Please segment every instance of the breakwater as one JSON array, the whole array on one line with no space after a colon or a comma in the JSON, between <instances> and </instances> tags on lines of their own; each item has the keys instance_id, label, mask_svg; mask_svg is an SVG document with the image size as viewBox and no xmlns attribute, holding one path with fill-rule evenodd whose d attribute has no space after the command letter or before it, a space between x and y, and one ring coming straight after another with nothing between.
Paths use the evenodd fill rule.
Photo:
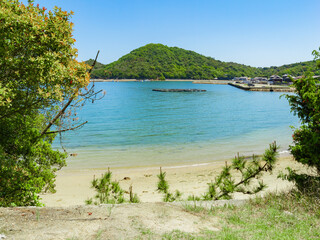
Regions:
<instances>
[{"instance_id":1,"label":"breakwater","mask_svg":"<svg viewBox=\"0 0 320 240\"><path fill-rule=\"evenodd\" d=\"M289 87L289 86L273 85L259 85L249 86L246 84L240 84L232 83L228 83L228 85L244 90L249 91L256 91L273 92L294 92L295 90L295 88Z\"/></svg>"}]
</instances>

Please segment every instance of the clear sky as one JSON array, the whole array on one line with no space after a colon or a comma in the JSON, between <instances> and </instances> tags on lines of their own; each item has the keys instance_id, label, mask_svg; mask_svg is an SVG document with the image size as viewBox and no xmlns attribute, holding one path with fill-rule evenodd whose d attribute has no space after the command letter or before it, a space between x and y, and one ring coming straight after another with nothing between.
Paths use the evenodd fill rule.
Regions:
<instances>
[{"instance_id":1,"label":"clear sky","mask_svg":"<svg viewBox=\"0 0 320 240\"><path fill-rule=\"evenodd\" d=\"M276 66L303 61L312 60L312 50L320 48L320 0L90 0L36 0L34 2L51 9L55 4L65 10L76 12L71 21L75 23L74 34L77 41L76 46L79 50L79 60L85 60L95 57L97 50L101 51L99 61L106 64L116 60L134 49L150 43L160 43L170 46L175 46L196 52L223 61L230 61L258 67Z\"/></svg>"}]
</instances>

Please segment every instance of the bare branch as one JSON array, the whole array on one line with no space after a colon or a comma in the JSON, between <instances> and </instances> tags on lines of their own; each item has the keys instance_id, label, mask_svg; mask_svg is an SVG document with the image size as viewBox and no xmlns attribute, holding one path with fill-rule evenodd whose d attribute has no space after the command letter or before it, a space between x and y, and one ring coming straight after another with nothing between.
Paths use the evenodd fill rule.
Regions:
<instances>
[{"instance_id":1,"label":"bare branch","mask_svg":"<svg viewBox=\"0 0 320 240\"><path fill-rule=\"evenodd\" d=\"M85 122L75 127L67 129L60 130L48 132L44 133L47 134L52 134L64 132L77 129L78 128L84 125L85 124L89 122L87 121L85 121Z\"/></svg>"},{"instance_id":2,"label":"bare branch","mask_svg":"<svg viewBox=\"0 0 320 240\"><path fill-rule=\"evenodd\" d=\"M94 67L96 63L100 50L99 49L96 55L96 57L92 65L90 70L89 71L89 75L92 71L92 70Z\"/></svg>"},{"instance_id":3,"label":"bare branch","mask_svg":"<svg viewBox=\"0 0 320 240\"><path fill-rule=\"evenodd\" d=\"M74 99L79 91L79 89L78 87L72 96L71 96L69 100L63 108L63 109L59 111L57 115L53 118L41 133L41 136L43 136L48 130L56 121L59 117L63 115L65 111ZM90 74L94 66L95 65L100 51L98 51L95 59L90 70L89 69L89 74Z\"/></svg>"},{"instance_id":4,"label":"bare branch","mask_svg":"<svg viewBox=\"0 0 320 240\"><path fill-rule=\"evenodd\" d=\"M58 113L49 123L41 133L41 135L42 137L55 122L65 111L67 108L71 103L75 97L77 93L79 90L79 88L77 88L75 92L70 98L69 100L63 108L63 109L58 112Z\"/></svg>"}]
</instances>

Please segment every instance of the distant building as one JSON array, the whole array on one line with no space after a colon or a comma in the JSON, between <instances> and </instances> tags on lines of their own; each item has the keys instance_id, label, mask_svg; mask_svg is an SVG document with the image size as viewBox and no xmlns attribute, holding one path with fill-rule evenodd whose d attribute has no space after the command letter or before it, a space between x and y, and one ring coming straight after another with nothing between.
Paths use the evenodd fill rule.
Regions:
<instances>
[{"instance_id":1,"label":"distant building","mask_svg":"<svg viewBox=\"0 0 320 240\"><path fill-rule=\"evenodd\" d=\"M251 83L250 82L248 77L240 77L239 80L240 81L245 84Z\"/></svg>"},{"instance_id":2,"label":"distant building","mask_svg":"<svg viewBox=\"0 0 320 240\"><path fill-rule=\"evenodd\" d=\"M268 80L267 78L261 77L256 77L252 79L251 80L252 83L267 84Z\"/></svg>"},{"instance_id":3,"label":"distant building","mask_svg":"<svg viewBox=\"0 0 320 240\"><path fill-rule=\"evenodd\" d=\"M293 80L292 82L293 77L292 76L288 74L284 74L282 77L283 81L282 79L282 82L288 84L289 85L293 84Z\"/></svg>"},{"instance_id":4,"label":"distant building","mask_svg":"<svg viewBox=\"0 0 320 240\"><path fill-rule=\"evenodd\" d=\"M280 76L276 75L273 75L269 78L268 83L268 84L273 85L273 84L278 85L282 84L282 80L283 80Z\"/></svg>"}]
</instances>

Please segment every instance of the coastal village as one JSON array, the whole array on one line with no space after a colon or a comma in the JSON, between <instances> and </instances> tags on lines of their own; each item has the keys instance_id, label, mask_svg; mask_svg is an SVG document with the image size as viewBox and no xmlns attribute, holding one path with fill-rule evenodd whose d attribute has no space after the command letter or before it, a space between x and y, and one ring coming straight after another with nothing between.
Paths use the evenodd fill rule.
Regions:
<instances>
[{"instance_id":1,"label":"coastal village","mask_svg":"<svg viewBox=\"0 0 320 240\"><path fill-rule=\"evenodd\" d=\"M303 78L303 76L294 77L288 74L285 74L281 77L277 75L272 75L269 79L264 77L257 77L253 78L243 77L236 77L231 81L230 81L226 84L242 89L242 90L253 91L257 91L278 92L295 92L295 88L291 85L293 85L293 81L299 79ZM319 78L320 76L313 76L313 78Z\"/></svg>"},{"instance_id":2,"label":"coastal village","mask_svg":"<svg viewBox=\"0 0 320 240\"><path fill-rule=\"evenodd\" d=\"M304 76L299 76L295 77L288 74L284 74L281 78L279 75L272 75L269 79L265 77L256 77L252 78L246 77L236 77L232 80L235 84L236 83L248 84L248 86L255 86L255 84L277 85L288 85L288 86L293 84L293 80L301 79ZM314 78L319 78L320 76L314 76Z\"/></svg>"}]
</instances>

